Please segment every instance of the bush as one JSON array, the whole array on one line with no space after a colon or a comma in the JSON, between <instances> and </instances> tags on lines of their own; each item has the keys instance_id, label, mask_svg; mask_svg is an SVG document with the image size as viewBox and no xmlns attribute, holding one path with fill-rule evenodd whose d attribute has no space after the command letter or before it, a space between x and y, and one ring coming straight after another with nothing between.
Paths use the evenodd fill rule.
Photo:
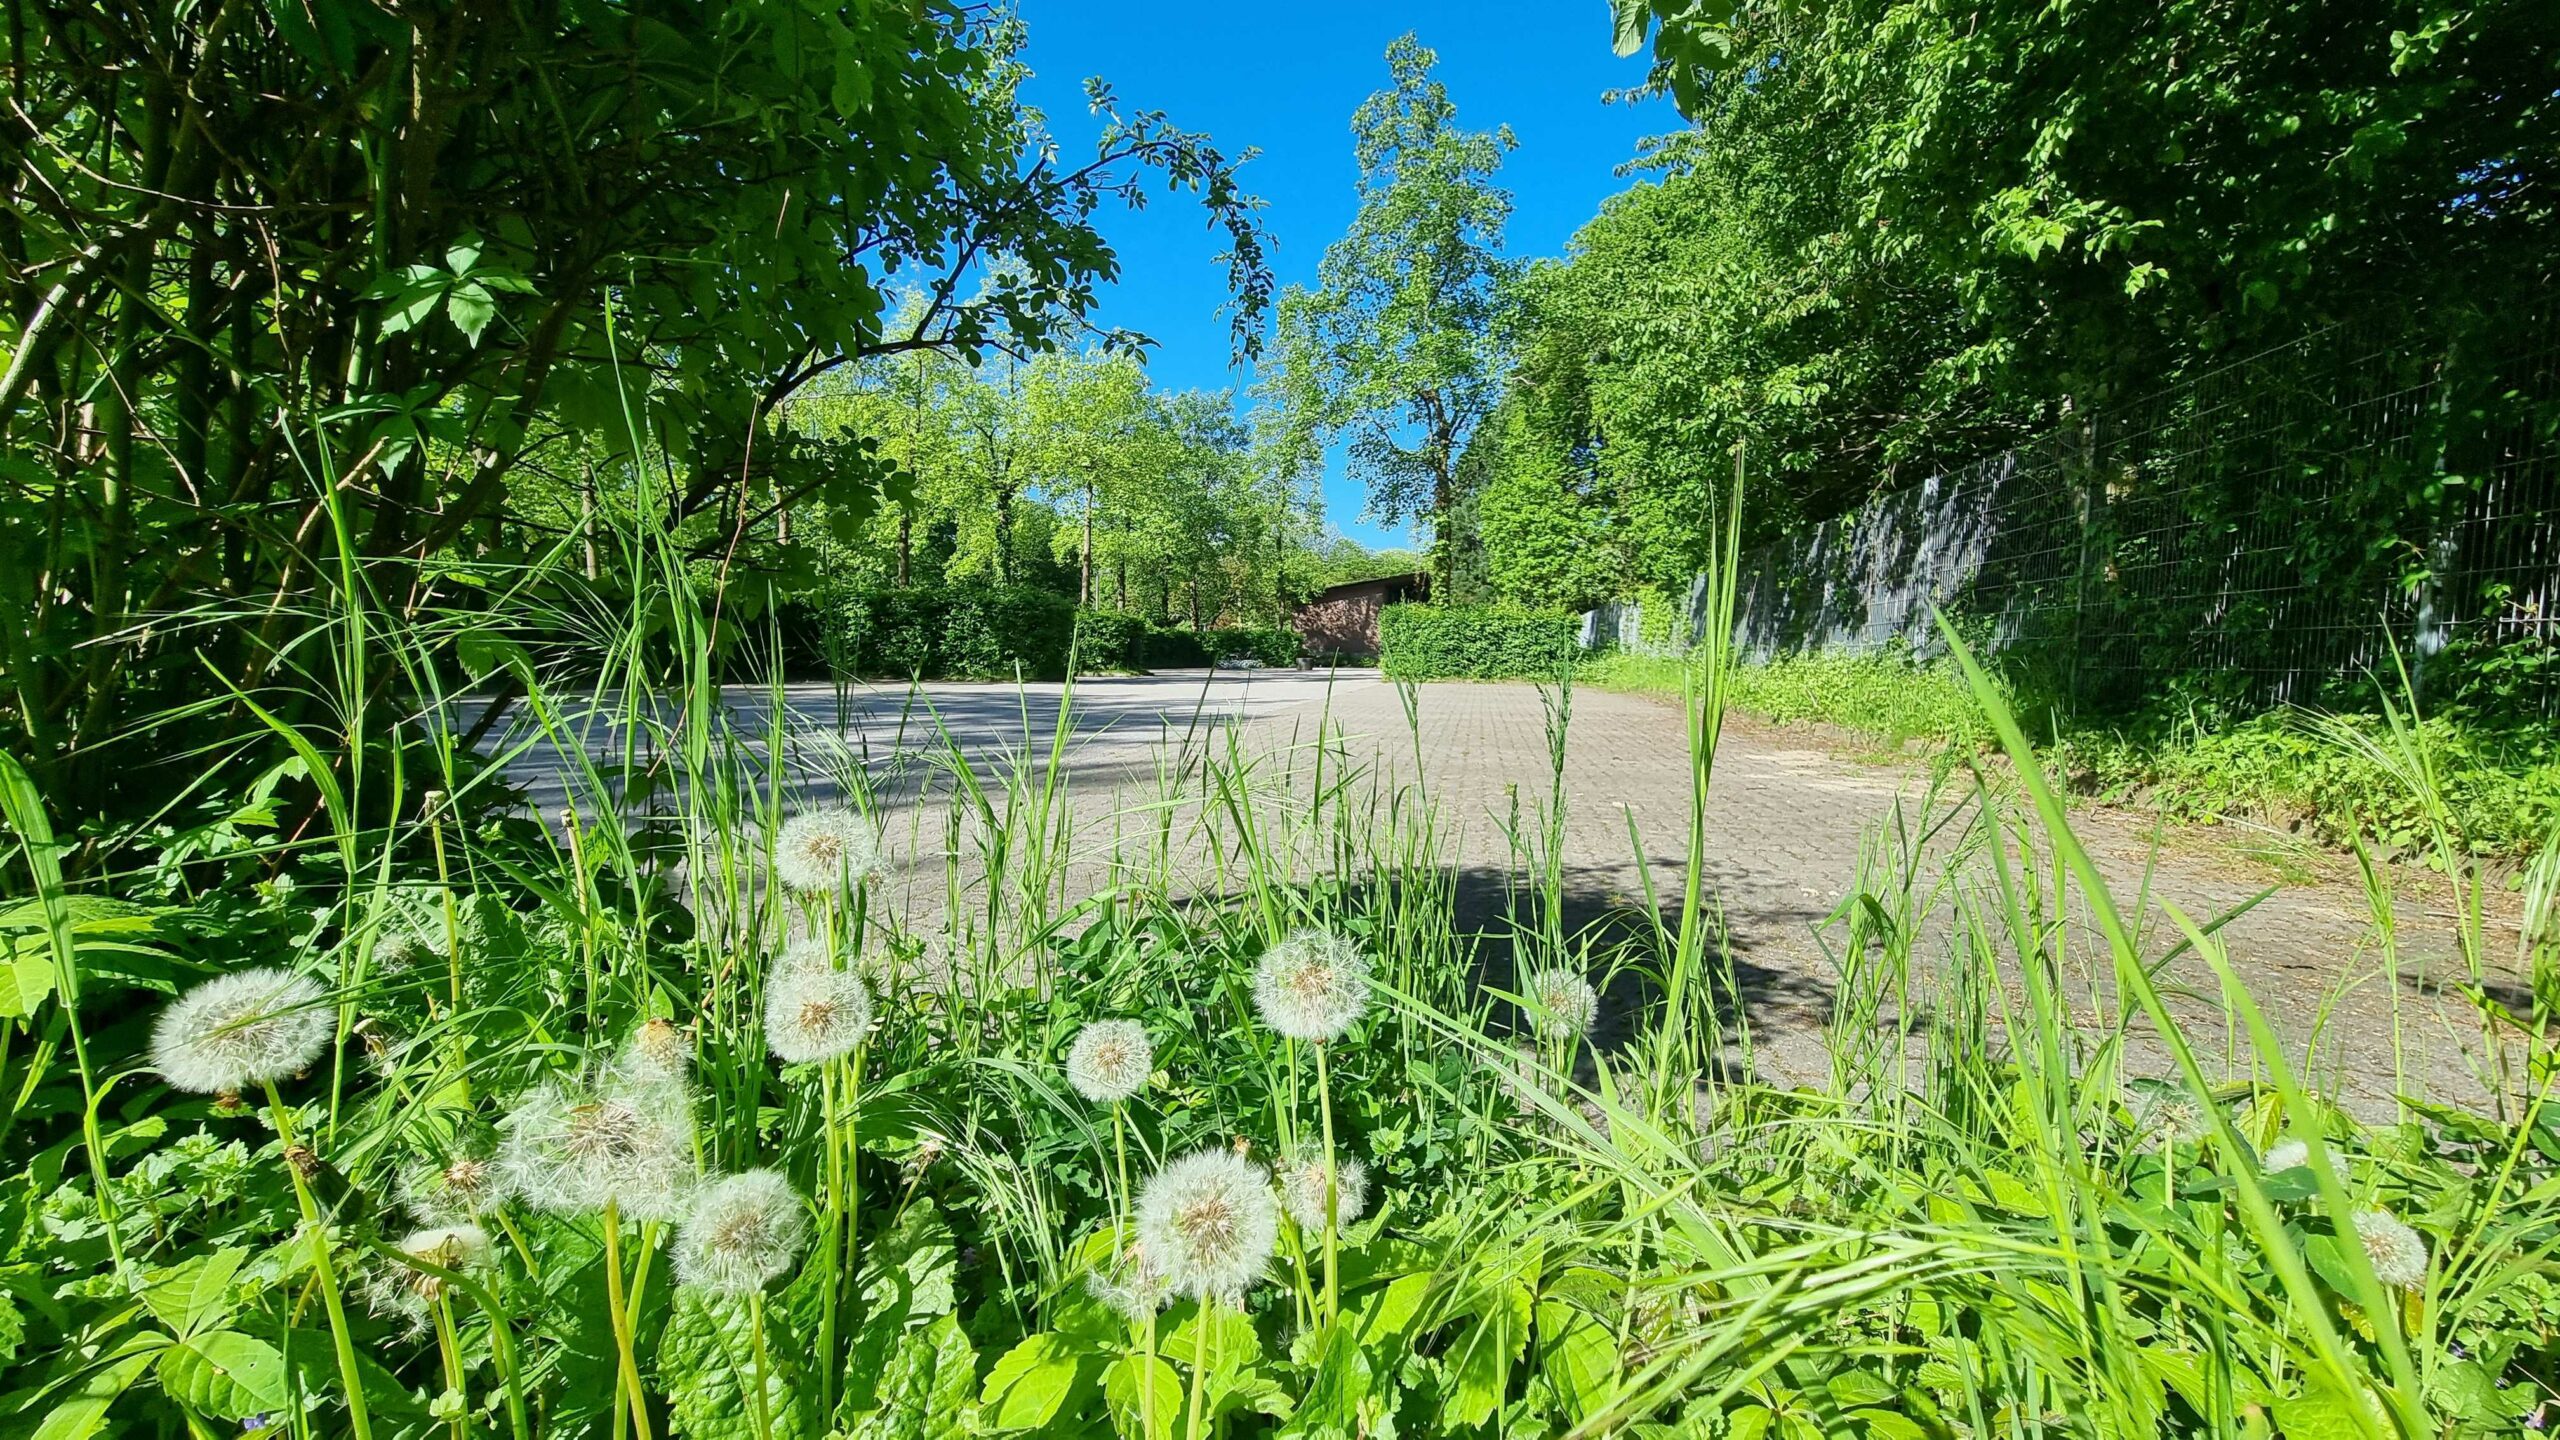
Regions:
<instances>
[{"instance_id":1,"label":"bush","mask_svg":"<svg viewBox=\"0 0 2560 1440\"><path fill-rule=\"evenodd\" d=\"M1140 643L1137 658L1138 668L1199 668L1211 664L1213 660L1206 637L1190 628L1149 624Z\"/></svg>"},{"instance_id":2,"label":"bush","mask_svg":"<svg viewBox=\"0 0 2560 1440\"><path fill-rule=\"evenodd\" d=\"M965 585L858 591L843 598L833 619L840 653L849 655L856 674L933 679L1059 679L1065 675L1069 648L1077 628L1073 602L1052 592L1025 586Z\"/></svg>"},{"instance_id":3,"label":"bush","mask_svg":"<svg viewBox=\"0 0 2560 1440\"><path fill-rule=\"evenodd\" d=\"M1386 676L1396 680L1545 678L1570 668L1578 651L1577 619L1568 612L1507 606L1444 606L1402 604L1386 607L1381 618L1381 663Z\"/></svg>"},{"instance_id":4,"label":"bush","mask_svg":"<svg viewBox=\"0 0 2560 1440\"><path fill-rule=\"evenodd\" d=\"M1126 612L1101 609L1079 610L1076 620L1076 652L1079 668L1086 671L1145 669L1144 653L1150 632L1155 628L1143 617Z\"/></svg>"},{"instance_id":5,"label":"bush","mask_svg":"<svg viewBox=\"0 0 2560 1440\"><path fill-rule=\"evenodd\" d=\"M1227 625L1214 628L1208 636L1208 646L1215 659L1251 658L1266 666L1276 668L1294 665L1300 653L1303 638L1293 629L1282 626Z\"/></svg>"}]
</instances>

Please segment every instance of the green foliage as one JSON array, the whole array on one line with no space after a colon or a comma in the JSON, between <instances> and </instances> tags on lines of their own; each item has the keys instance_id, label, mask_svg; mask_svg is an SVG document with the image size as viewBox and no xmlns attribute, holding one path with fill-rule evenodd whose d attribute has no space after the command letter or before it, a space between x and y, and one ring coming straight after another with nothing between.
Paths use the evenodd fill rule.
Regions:
<instances>
[{"instance_id":1,"label":"green foliage","mask_svg":"<svg viewBox=\"0 0 2560 1440\"><path fill-rule=\"evenodd\" d=\"M1570 613L1508 605L1450 606L1404 604L1387 606L1381 613L1381 669L1394 680L1552 678L1571 669L1578 647L1578 621Z\"/></svg>"},{"instance_id":2,"label":"green foliage","mask_svg":"<svg viewBox=\"0 0 2560 1440\"><path fill-rule=\"evenodd\" d=\"M1145 652L1151 625L1140 616L1107 610L1087 609L1075 613L1075 641L1079 667L1086 670L1128 670L1148 668Z\"/></svg>"},{"instance_id":3,"label":"green foliage","mask_svg":"<svg viewBox=\"0 0 2560 1440\"><path fill-rule=\"evenodd\" d=\"M1316 291L1291 287L1280 300L1270 395L1280 410L1284 451L1301 461L1334 435L1347 435L1353 470L1368 486L1370 512L1380 519L1421 518L1434 527L1434 575L1446 588L1452 560L1448 534L1462 452L1499 397L1503 321L1511 266L1499 254L1512 200L1493 178L1516 141L1507 126L1486 133L1458 128L1456 106L1431 72L1437 57L1408 33L1386 51L1393 88L1373 93L1351 119L1361 201L1348 232L1326 249Z\"/></svg>"},{"instance_id":4,"label":"green foliage","mask_svg":"<svg viewBox=\"0 0 2560 1440\"><path fill-rule=\"evenodd\" d=\"M968 679L1057 679L1064 676L1077 629L1077 613L1071 601L1050 591L1021 586L956 585L947 587L873 590L844 597L834 622L848 637L853 673L889 678Z\"/></svg>"},{"instance_id":5,"label":"green foliage","mask_svg":"<svg viewBox=\"0 0 2560 1440\"><path fill-rule=\"evenodd\" d=\"M1222 626L1210 632L1207 639L1208 647L1219 659L1250 658L1267 667L1283 667L1296 663L1303 641L1296 631L1286 626Z\"/></svg>"},{"instance_id":6,"label":"green foliage","mask_svg":"<svg viewBox=\"0 0 2560 1440\"><path fill-rule=\"evenodd\" d=\"M1254 203L1217 147L1094 86L1103 132L1093 154L1068 159L1018 97L1023 29L1010 15L973 7L715 3L649 11L567 4L494 21L447 0L389 9L355 0L215 7L156 0L118 12L13 4L10 70L25 117L1 179L12 263L0 280L9 358L0 396L10 475L0 494L0 654L11 679L0 700L45 788L83 814L149 810L184 781L153 768L199 754L201 728L148 723L193 699L209 670L254 687L298 644L300 619L359 592L465 598L479 582L451 573L475 561L534 570L502 604L581 610L591 598L537 564L564 549L611 552L652 527L682 539L686 560L808 581L810 559L754 545L792 505L817 506L849 540L902 488L871 432L776 427L777 411L828 375L876 356L1040 351L1087 334L1098 287L1119 271L1098 215L1148 173L1196 196L1226 233L1240 346L1255 349L1269 281ZM253 604L249 618L178 611ZM899 312L890 284L930 299ZM727 620L760 601L742 584Z\"/></svg>"}]
</instances>

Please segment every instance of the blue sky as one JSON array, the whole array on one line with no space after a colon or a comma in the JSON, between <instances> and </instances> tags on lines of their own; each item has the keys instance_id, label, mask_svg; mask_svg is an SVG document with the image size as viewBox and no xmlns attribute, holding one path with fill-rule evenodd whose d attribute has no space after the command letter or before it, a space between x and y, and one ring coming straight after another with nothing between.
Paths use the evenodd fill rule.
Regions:
<instances>
[{"instance_id":1,"label":"blue sky","mask_svg":"<svg viewBox=\"0 0 2560 1440\"><path fill-rule=\"evenodd\" d=\"M1440 54L1438 73L1470 129L1509 123L1520 140L1501 177L1516 199L1507 245L1513 256L1555 255L1604 198L1632 183L1615 173L1642 137L1678 126L1667 103L1603 104L1604 92L1640 82L1644 64L1610 52L1608 11L1602 0L1312 0L1280 5L1147 5L1086 0L1020 0L1035 77L1025 97L1045 111L1067 157L1088 152L1096 130L1081 98L1084 77L1099 74L1112 82L1125 109L1163 109L1175 124L1206 133L1231 154L1250 146L1263 152L1243 170L1248 188L1269 202L1263 217L1277 244L1272 260L1283 283L1312 284L1323 249L1349 223L1355 204L1349 118L1360 101L1386 83L1385 48L1408 29ZM1149 365L1158 384L1174 389L1243 385L1250 375L1231 369L1219 240L1189 198L1157 194L1143 212L1106 211L1098 218L1121 258L1124 275L1102 306L1101 321L1144 331L1160 343ZM1405 535L1366 522L1360 484L1343 474L1337 453L1323 484L1329 523L1371 546L1409 543Z\"/></svg>"}]
</instances>

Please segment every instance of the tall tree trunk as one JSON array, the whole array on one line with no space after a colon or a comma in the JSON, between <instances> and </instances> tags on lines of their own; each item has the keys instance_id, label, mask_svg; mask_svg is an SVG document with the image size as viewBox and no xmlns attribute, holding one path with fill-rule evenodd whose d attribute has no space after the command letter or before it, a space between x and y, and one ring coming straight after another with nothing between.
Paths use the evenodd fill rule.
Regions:
<instances>
[{"instance_id":1,"label":"tall tree trunk","mask_svg":"<svg viewBox=\"0 0 2560 1440\"><path fill-rule=\"evenodd\" d=\"M581 482L580 498L581 532L584 577L591 583L599 578L599 558L595 535L597 500L594 472L590 466ZM778 523L781 542L788 544L788 516L786 510Z\"/></svg>"},{"instance_id":2,"label":"tall tree trunk","mask_svg":"<svg viewBox=\"0 0 2560 1440\"><path fill-rule=\"evenodd\" d=\"M995 545L994 568L998 584L1012 584L1013 489L1008 485L999 484L995 493Z\"/></svg>"},{"instance_id":3,"label":"tall tree trunk","mask_svg":"<svg viewBox=\"0 0 2560 1440\"><path fill-rule=\"evenodd\" d=\"M1080 558L1080 576L1079 603L1090 608L1093 592L1093 555L1095 508L1097 499L1096 487L1087 481L1083 520L1083 540Z\"/></svg>"},{"instance_id":4,"label":"tall tree trunk","mask_svg":"<svg viewBox=\"0 0 2560 1440\"><path fill-rule=\"evenodd\" d=\"M1115 609L1124 613L1128 611L1128 597L1127 593L1128 567L1126 556L1122 555L1116 560L1115 600Z\"/></svg>"},{"instance_id":5,"label":"tall tree trunk","mask_svg":"<svg viewBox=\"0 0 2560 1440\"><path fill-rule=\"evenodd\" d=\"M897 587L903 589L909 585L910 566L912 549L913 512L910 507L901 504L899 516L894 582Z\"/></svg>"}]
</instances>

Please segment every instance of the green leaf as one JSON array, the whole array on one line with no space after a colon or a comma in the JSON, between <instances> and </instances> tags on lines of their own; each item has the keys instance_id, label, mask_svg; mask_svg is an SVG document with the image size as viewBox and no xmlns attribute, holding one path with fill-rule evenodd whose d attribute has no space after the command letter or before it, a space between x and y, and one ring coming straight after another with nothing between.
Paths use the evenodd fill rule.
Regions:
<instances>
[{"instance_id":1,"label":"green leaf","mask_svg":"<svg viewBox=\"0 0 2560 1440\"><path fill-rule=\"evenodd\" d=\"M777 1306L767 1306L761 1359L754 1339L751 1308L745 1299L678 1287L657 1352L658 1381L667 1395L672 1426L677 1434L690 1437L733 1437L744 1440L757 1436L753 1400L760 1388L776 1439L803 1435L800 1409L794 1402L801 1347L787 1326L787 1313Z\"/></svg>"},{"instance_id":2,"label":"green leaf","mask_svg":"<svg viewBox=\"0 0 2560 1440\"><path fill-rule=\"evenodd\" d=\"M99 1431L108 1408L125 1392L169 1342L167 1337L151 1333L128 1337L105 1362L83 1377L67 1398L57 1403L35 1430L30 1440L85 1440Z\"/></svg>"},{"instance_id":3,"label":"green leaf","mask_svg":"<svg viewBox=\"0 0 2560 1440\"><path fill-rule=\"evenodd\" d=\"M1616 1345L1611 1331L1581 1308L1543 1299L1535 1308L1541 1372L1555 1391L1565 1417L1579 1422L1600 1413L1615 1389L1618 1369Z\"/></svg>"},{"instance_id":4,"label":"green leaf","mask_svg":"<svg viewBox=\"0 0 2560 1440\"><path fill-rule=\"evenodd\" d=\"M1373 1389L1376 1374L1353 1331L1343 1321L1335 1321L1303 1336L1293 1348L1293 1358L1314 1372L1301 1391L1300 1401L1286 1432L1292 1435L1313 1435L1323 1433L1358 1434L1362 1405Z\"/></svg>"},{"instance_id":5,"label":"green leaf","mask_svg":"<svg viewBox=\"0 0 2560 1440\"><path fill-rule=\"evenodd\" d=\"M966 1433L975 1425L976 1353L953 1315L943 1314L925 1329L904 1334L877 1378L878 1405L853 1414L843 1428L852 1440L950 1440Z\"/></svg>"},{"instance_id":6,"label":"green leaf","mask_svg":"<svg viewBox=\"0 0 2560 1440\"><path fill-rule=\"evenodd\" d=\"M1162 1358L1150 1359L1142 1355L1128 1355L1116 1360L1104 1371L1103 1391L1116 1427L1123 1435L1143 1432L1139 1440L1170 1440L1186 1399L1179 1373ZM1146 1412L1141 1384L1151 1382L1154 1403L1152 1428L1145 1425Z\"/></svg>"},{"instance_id":7,"label":"green leaf","mask_svg":"<svg viewBox=\"0 0 2560 1440\"><path fill-rule=\"evenodd\" d=\"M0 965L0 1019L32 1015L37 1007L54 993L56 971L53 961L42 949L47 942L40 940L31 946L23 946Z\"/></svg>"},{"instance_id":8,"label":"green leaf","mask_svg":"<svg viewBox=\"0 0 2560 1440\"><path fill-rule=\"evenodd\" d=\"M982 1418L987 1428L1001 1433L1038 1430L1055 1420L1081 1385L1089 1390L1092 1377L1084 1355L1064 1337L1045 1331L1025 1339L999 1359L988 1376L980 1401Z\"/></svg>"},{"instance_id":9,"label":"green leaf","mask_svg":"<svg viewBox=\"0 0 2560 1440\"><path fill-rule=\"evenodd\" d=\"M478 345L484 332L496 315L497 307L494 297L477 282L466 280L455 284L448 293L445 310L448 317L474 348Z\"/></svg>"},{"instance_id":10,"label":"green leaf","mask_svg":"<svg viewBox=\"0 0 2560 1440\"><path fill-rule=\"evenodd\" d=\"M152 1314L179 1336L191 1336L205 1328L208 1322L228 1318L231 1282L251 1253L247 1248L231 1247L210 1254L190 1257L177 1265L149 1273L142 1299Z\"/></svg>"},{"instance_id":11,"label":"green leaf","mask_svg":"<svg viewBox=\"0 0 2560 1440\"><path fill-rule=\"evenodd\" d=\"M268 1343L237 1331L218 1330L179 1341L162 1352L158 1361L159 1380L166 1393L193 1409L222 1419L237 1420L286 1408L291 1399L286 1358Z\"/></svg>"}]
</instances>

